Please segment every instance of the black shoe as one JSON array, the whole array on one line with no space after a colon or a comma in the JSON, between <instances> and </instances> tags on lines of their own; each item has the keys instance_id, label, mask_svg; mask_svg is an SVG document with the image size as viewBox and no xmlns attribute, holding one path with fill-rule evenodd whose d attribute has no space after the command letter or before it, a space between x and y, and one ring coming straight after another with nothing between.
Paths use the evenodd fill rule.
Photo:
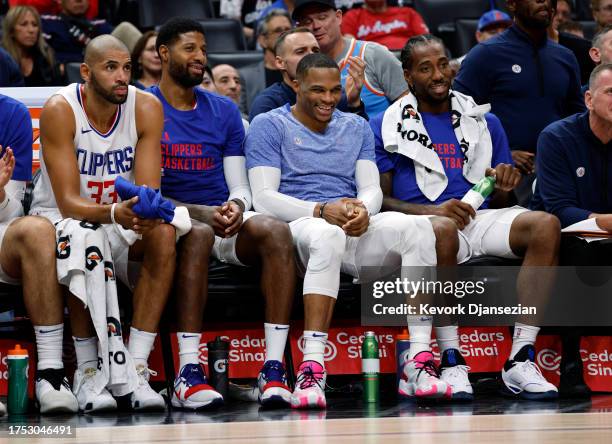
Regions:
<instances>
[{"instance_id":1,"label":"black shoe","mask_svg":"<svg viewBox=\"0 0 612 444\"><path fill-rule=\"evenodd\" d=\"M585 399L591 398L591 390L585 382L583 376L583 368L581 359L575 360L562 361L560 367L561 377L560 375L559 396L563 398Z\"/></svg>"}]
</instances>

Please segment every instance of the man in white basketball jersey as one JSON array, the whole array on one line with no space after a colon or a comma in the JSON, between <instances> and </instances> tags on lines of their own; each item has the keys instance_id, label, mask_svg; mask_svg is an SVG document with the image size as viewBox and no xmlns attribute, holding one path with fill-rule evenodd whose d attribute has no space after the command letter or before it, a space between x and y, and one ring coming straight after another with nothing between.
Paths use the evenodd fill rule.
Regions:
<instances>
[{"instance_id":1,"label":"man in white basketball jersey","mask_svg":"<svg viewBox=\"0 0 612 444\"><path fill-rule=\"evenodd\" d=\"M35 189L31 213L45 216L53 222L69 218L102 225L110 241L116 275L130 287L135 279L128 279L128 261L142 261L133 296L134 310L128 349L134 361L139 379L138 388L131 394L133 409L163 409L165 405L162 397L151 389L148 383L150 373L147 363L161 315L168 297L174 275L176 252L174 227L156 220L142 220L131 209L137 197L120 203L114 187L115 179L120 176L134 183L157 189L160 185L160 142L163 125L162 107L157 99L128 85L131 68L130 54L124 44L109 34L92 39L86 50L85 60L81 67L81 75L86 83L69 85L50 98L44 106L40 119L42 150L41 168L43 174ZM93 381L98 362L97 341L89 315L81 302L72 295L68 298L78 366L73 387L81 411L107 410L116 408L116 402L107 390L96 396ZM113 222L143 236L130 247L111 235Z\"/></svg>"}]
</instances>

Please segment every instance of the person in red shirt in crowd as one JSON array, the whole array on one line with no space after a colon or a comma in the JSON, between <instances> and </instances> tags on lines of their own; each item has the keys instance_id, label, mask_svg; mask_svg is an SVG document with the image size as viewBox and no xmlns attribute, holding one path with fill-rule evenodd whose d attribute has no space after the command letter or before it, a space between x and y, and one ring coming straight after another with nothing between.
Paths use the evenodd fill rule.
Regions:
<instances>
[{"instance_id":1,"label":"person in red shirt in crowd","mask_svg":"<svg viewBox=\"0 0 612 444\"><path fill-rule=\"evenodd\" d=\"M58 15L61 11L61 0L9 0L9 6L12 7L19 5L24 5L31 6L37 9L40 14ZM89 6L85 15L86 18L91 19L98 17L98 0L89 0Z\"/></svg>"},{"instance_id":2,"label":"person in red shirt in crowd","mask_svg":"<svg viewBox=\"0 0 612 444\"><path fill-rule=\"evenodd\" d=\"M363 7L351 10L343 15L341 27L343 35L367 41L373 41L383 45L392 50L401 50L409 38L429 32L428 28L420 14L410 7L389 7L386 0L365 0Z\"/></svg>"}]
</instances>

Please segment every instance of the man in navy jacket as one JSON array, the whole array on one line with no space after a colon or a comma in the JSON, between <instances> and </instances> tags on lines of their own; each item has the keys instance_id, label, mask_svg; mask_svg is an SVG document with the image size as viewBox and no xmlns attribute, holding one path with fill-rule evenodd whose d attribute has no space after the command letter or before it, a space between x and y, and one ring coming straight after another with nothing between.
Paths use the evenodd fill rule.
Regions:
<instances>
[{"instance_id":1,"label":"man in navy jacket","mask_svg":"<svg viewBox=\"0 0 612 444\"><path fill-rule=\"evenodd\" d=\"M612 63L604 63L595 68L589 79L590 86L585 95L585 100L588 111L565 118L546 127L538 139L536 160L538 177L531 209L543 209L557 216L564 228L580 221L593 218L601 229L612 233L612 154L610 150L612 138ZM612 244L609 239L588 243L584 238L564 236L561 243L560 260L561 265L597 266L612 265ZM582 365L579 352L579 330L571 329L563 334L563 355L561 363L561 394L564 386L570 394L579 396L588 394L588 389L582 379Z\"/></svg>"},{"instance_id":2,"label":"man in navy jacket","mask_svg":"<svg viewBox=\"0 0 612 444\"><path fill-rule=\"evenodd\" d=\"M468 53L454 82L454 89L470 96L479 104L490 103L492 107L491 112L498 116L507 134L515 165L525 176L534 173L534 157L538 135L548 124L585 109L580 91L580 77L578 64L574 55L570 50L548 39L547 30L552 18L556 0L507 0L508 8L514 17L514 24L503 33L476 46ZM526 206L531 193L531 180L523 180L516 193L520 204Z\"/></svg>"}]
</instances>

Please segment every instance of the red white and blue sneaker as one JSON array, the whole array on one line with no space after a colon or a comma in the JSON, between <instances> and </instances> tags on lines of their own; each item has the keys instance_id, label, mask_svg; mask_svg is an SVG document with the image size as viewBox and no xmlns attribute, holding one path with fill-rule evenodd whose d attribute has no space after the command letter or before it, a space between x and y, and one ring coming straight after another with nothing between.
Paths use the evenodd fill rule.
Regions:
<instances>
[{"instance_id":1,"label":"red white and blue sneaker","mask_svg":"<svg viewBox=\"0 0 612 444\"><path fill-rule=\"evenodd\" d=\"M399 382L398 392L401 397L412 399L438 399L443 398L450 399L452 394L452 389L445 381L441 380L439 371L435 364L433 354L429 351L422 351L416 355L413 359L406 362L404 366L402 376Z\"/></svg>"},{"instance_id":2,"label":"red white and blue sneaker","mask_svg":"<svg viewBox=\"0 0 612 444\"><path fill-rule=\"evenodd\" d=\"M515 356L514 359L510 359L506 362L502 371L502 377L505 387L505 393L510 395L532 400L545 400L556 399L558 396L558 391L556 387L545 379L535 361L535 348L531 345L524 345Z\"/></svg>"},{"instance_id":3,"label":"red white and blue sneaker","mask_svg":"<svg viewBox=\"0 0 612 444\"><path fill-rule=\"evenodd\" d=\"M295 389L291 397L291 407L300 409L313 408L326 408L326 400L324 391L326 383L326 374L325 370L321 364L315 361L310 360L302 362L298 371Z\"/></svg>"},{"instance_id":4,"label":"red white and blue sneaker","mask_svg":"<svg viewBox=\"0 0 612 444\"><path fill-rule=\"evenodd\" d=\"M473 389L468 376L470 368L466 363L460 351L456 349L448 349L443 352L440 367L440 379L445 382L451 387L452 393L452 400L463 401L469 401L473 400Z\"/></svg>"},{"instance_id":5,"label":"red white and blue sneaker","mask_svg":"<svg viewBox=\"0 0 612 444\"><path fill-rule=\"evenodd\" d=\"M258 398L260 404L264 407L288 407L291 403L291 392L287 384L287 380L285 368L281 362L275 360L271 360L265 362L258 376L259 397Z\"/></svg>"},{"instance_id":6,"label":"red white and blue sneaker","mask_svg":"<svg viewBox=\"0 0 612 444\"><path fill-rule=\"evenodd\" d=\"M179 376L175 379L174 390L171 402L173 407L178 408L194 410L223 405L223 398L221 394L215 391L213 387L209 385L203 369L200 364L187 364L182 367Z\"/></svg>"}]
</instances>

